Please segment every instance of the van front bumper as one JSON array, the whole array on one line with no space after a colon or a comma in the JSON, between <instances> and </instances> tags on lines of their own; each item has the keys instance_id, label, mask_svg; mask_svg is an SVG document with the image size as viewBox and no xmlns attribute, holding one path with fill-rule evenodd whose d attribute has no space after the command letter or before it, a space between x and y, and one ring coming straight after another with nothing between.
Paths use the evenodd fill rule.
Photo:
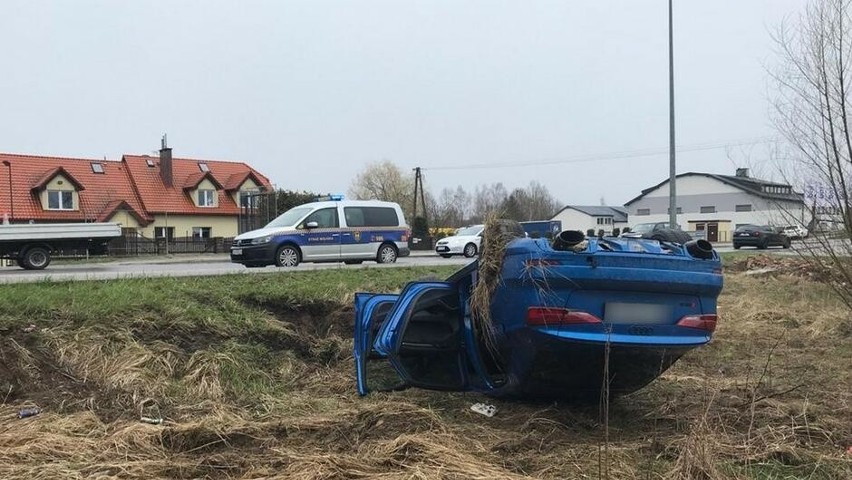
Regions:
<instances>
[{"instance_id":1,"label":"van front bumper","mask_svg":"<svg viewBox=\"0 0 852 480\"><path fill-rule=\"evenodd\" d=\"M270 265L275 264L275 256L277 248L277 244L271 243L260 245L231 246L230 257L232 263L237 263L245 265Z\"/></svg>"}]
</instances>

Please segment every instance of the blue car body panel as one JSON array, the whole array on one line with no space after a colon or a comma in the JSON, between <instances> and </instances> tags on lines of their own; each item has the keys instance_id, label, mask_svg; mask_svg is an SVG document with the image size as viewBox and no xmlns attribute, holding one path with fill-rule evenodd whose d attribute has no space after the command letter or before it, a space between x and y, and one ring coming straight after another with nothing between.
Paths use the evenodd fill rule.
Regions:
<instances>
[{"instance_id":1,"label":"blue car body panel","mask_svg":"<svg viewBox=\"0 0 852 480\"><path fill-rule=\"evenodd\" d=\"M443 282L410 282L396 299L368 294L356 298L356 333L355 344L359 394L369 392L362 362L369 347L388 359L405 382L412 386L448 390L478 390L495 395L535 397L566 397L599 391L608 371L609 383L616 394L632 392L656 378L683 354L711 340L711 330L678 325L678 320L710 315L715 323L716 300L722 288L721 264L715 251L710 258L694 258L684 246L640 239L589 239L579 251L554 250L545 239L517 239L506 249L501 281L491 302L492 342L485 342L471 315L469 297L477 279L478 265L475 261ZM529 308L552 308L589 315L596 323L529 324ZM380 325L372 325L367 311L369 302L380 297L395 304ZM374 338L366 333L379 329Z\"/></svg>"}]
</instances>

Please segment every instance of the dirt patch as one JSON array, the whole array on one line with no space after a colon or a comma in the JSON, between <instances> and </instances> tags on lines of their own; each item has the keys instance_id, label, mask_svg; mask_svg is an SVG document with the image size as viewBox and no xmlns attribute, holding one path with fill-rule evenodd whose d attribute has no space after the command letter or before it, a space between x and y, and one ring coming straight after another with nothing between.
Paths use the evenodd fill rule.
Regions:
<instances>
[{"instance_id":1,"label":"dirt patch","mask_svg":"<svg viewBox=\"0 0 852 480\"><path fill-rule=\"evenodd\" d=\"M71 413L86 410L92 410L106 422L114 421L126 412L126 392L109 388L76 376L62 367L50 351L41 342L38 333L21 333L0 337L0 394L3 404L16 404L28 407L35 407L45 411Z\"/></svg>"},{"instance_id":2,"label":"dirt patch","mask_svg":"<svg viewBox=\"0 0 852 480\"><path fill-rule=\"evenodd\" d=\"M831 265L822 265L815 259L805 259L797 257L761 254L736 259L724 266L725 271L731 273L742 273L760 275L787 275L820 282L829 282L833 277Z\"/></svg>"}]
</instances>

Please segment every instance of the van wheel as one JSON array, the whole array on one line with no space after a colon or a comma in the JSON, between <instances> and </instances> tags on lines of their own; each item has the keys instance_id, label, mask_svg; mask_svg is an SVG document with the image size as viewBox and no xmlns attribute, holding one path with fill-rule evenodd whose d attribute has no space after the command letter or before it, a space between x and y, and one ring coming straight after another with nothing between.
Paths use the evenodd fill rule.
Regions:
<instances>
[{"instance_id":1,"label":"van wheel","mask_svg":"<svg viewBox=\"0 0 852 480\"><path fill-rule=\"evenodd\" d=\"M471 243L468 243L464 248L463 253L465 257L470 258L475 256L477 252L477 248L475 244Z\"/></svg>"},{"instance_id":2,"label":"van wheel","mask_svg":"<svg viewBox=\"0 0 852 480\"><path fill-rule=\"evenodd\" d=\"M34 247L29 249L24 253L22 261L23 265L23 268L31 270L41 270L45 268L49 265L51 260L49 251L47 249L40 247Z\"/></svg>"},{"instance_id":3,"label":"van wheel","mask_svg":"<svg viewBox=\"0 0 852 480\"><path fill-rule=\"evenodd\" d=\"M284 245L277 250L276 257L276 265L280 267L296 267L300 262L300 253L296 248L290 245Z\"/></svg>"},{"instance_id":4,"label":"van wheel","mask_svg":"<svg viewBox=\"0 0 852 480\"><path fill-rule=\"evenodd\" d=\"M382 244L379 249L377 255L376 263L395 263L397 259L397 253L396 249L393 245L387 244Z\"/></svg>"}]
</instances>

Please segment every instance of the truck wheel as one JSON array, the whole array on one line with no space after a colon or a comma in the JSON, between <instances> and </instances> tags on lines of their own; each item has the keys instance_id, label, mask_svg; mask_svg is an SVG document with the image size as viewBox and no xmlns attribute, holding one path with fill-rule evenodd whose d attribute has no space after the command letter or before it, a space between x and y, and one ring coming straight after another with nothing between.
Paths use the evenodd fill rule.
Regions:
<instances>
[{"instance_id":1,"label":"truck wheel","mask_svg":"<svg viewBox=\"0 0 852 480\"><path fill-rule=\"evenodd\" d=\"M276 257L276 265L280 267L296 267L300 262L300 254L296 247L289 245L284 245L277 250Z\"/></svg>"},{"instance_id":2,"label":"truck wheel","mask_svg":"<svg viewBox=\"0 0 852 480\"><path fill-rule=\"evenodd\" d=\"M395 263L397 259L397 253L396 249L393 245L389 244L382 244L379 249L377 255L376 259L377 263Z\"/></svg>"},{"instance_id":3,"label":"truck wheel","mask_svg":"<svg viewBox=\"0 0 852 480\"><path fill-rule=\"evenodd\" d=\"M30 270L41 270L45 268L49 265L51 260L49 251L42 247L33 247L27 250L26 250L22 258L23 268Z\"/></svg>"}]
</instances>

